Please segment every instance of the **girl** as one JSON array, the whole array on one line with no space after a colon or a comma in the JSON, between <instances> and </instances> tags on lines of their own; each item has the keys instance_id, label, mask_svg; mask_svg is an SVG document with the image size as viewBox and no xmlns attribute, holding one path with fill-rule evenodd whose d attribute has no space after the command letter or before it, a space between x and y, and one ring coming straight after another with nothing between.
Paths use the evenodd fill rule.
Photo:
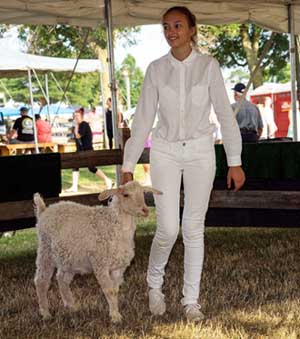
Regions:
<instances>
[{"instance_id":1,"label":"girl","mask_svg":"<svg viewBox=\"0 0 300 339\"><path fill-rule=\"evenodd\" d=\"M84 109L82 107L75 111L74 116L74 122L75 124L74 129L74 133L76 145L76 151L82 151L93 150L93 138L92 131L89 124L83 120L84 116ZM111 179L107 177L103 171L93 166L88 167L89 171L93 173L105 182L106 189L112 189L113 183ZM72 172L72 186L65 192L78 192L79 172L79 168L75 168Z\"/></svg>"},{"instance_id":2,"label":"girl","mask_svg":"<svg viewBox=\"0 0 300 339\"><path fill-rule=\"evenodd\" d=\"M184 280L182 304L188 320L198 321L204 318L198 303L204 251L204 222L215 173L215 156L213 136L214 127L208 122L212 103L221 125L229 169L227 179L228 189L233 181L236 192L243 184L246 178L241 167L241 136L228 99L218 63L213 57L201 54L195 50L197 29L195 17L186 7L171 7L162 17L164 35L171 48L168 54L151 63L147 70L142 91L135 114L130 139L126 142L123 166L123 184L133 179L134 168L143 150L145 141L152 127L157 112L158 123L152 134L152 145L150 155L151 178L153 186L163 192L163 195L155 197L157 220L157 230L152 244L147 275L149 290L149 309L155 315L162 315L166 309L162 288L166 265L179 231L179 201L181 180L183 176L185 198L182 222L182 230L184 245Z\"/></svg>"}]
</instances>

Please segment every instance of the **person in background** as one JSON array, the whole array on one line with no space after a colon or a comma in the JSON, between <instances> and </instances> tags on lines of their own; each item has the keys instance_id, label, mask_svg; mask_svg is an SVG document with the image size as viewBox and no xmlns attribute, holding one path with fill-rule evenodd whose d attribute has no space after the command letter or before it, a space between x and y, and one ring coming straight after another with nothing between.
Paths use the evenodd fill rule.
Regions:
<instances>
[{"instance_id":1,"label":"person in background","mask_svg":"<svg viewBox=\"0 0 300 339\"><path fill-rule=\"evenodd\" d=\"M91 128L93 137L93 142L100 142L103 130L102 122L101 121L100 114L96 111L96 107L92 107L90 111L90 112L84 114L84 120L88 122Z\"/></svg>"},{"instance_id":2,"label":"person in background","mask_svg":"<svg viewBox=\"0 0 300 339\"><path fill-rule=\"evenodd\" d=\"M271 139L275 138L275 134L277 130L278 129L274 120L274 113L272 107L272 100L270 97L266 96L262 105L258 106L260 111L263 123L263 130L260 139Z\"/></svg>"},{"instance_id":3,"label":"person in background","mask_svg":"<svg viewBox=\"0 0 300 339\"><path fill-rule=\"evenodd\" d=\"M44 143L53 141L52 140L51 129L51 126L49 122L41 119L41 118L40 114L35 114L36 128L37 132L37 136L38 142Z\"/></svg>"},{"instance_id":4,"label":"person in background","mask_svg":"<svg viewBox=\"0 0 300 339\"><path fill-rule=\"evenodd\" d=\"M84 108L79 108L81 109L76 110L74 114L74 133L76 145L76 150L79 151L93 150L92 139L92 132L90 127L88 123L83 120L84 114ZM106 176L102 170L95 167L88 167L89 171L93 173L105 182L106 189L110 189L112 186L112 180ZM72 186L65 191L69 192L78 192L79 172L79 168L74 168L72 174Z\"/></svg>"},{"instance_id":5,"label":"person in background","mask_svg":"<svg viewBox=\"0 0 300 339\"><path fill-rule=\"evenodd\" d=\"M44 97L40 97L39 102L39 110L38 114L41 114L43 110L43 108L47 106L47 102L45 98Z\"/></svg>"},{"instance_id":6,"label":"person in background","mask_svg":"<svg viewBox=\"0 0 300 339\"><path fill-rule=\"evenodd\" d=\"M293 124L293 120L292 103L288 113L289 126L288 127L287 137L292 138L294 138ZM297 133L299 139L300 133L300 113L299 106L299 102L298 100L296 104L297 110Z\"/></svg>"},{"instance_id":7,"label":"person in background","mask_svg":"<svg viewBox=\"0 0 300 339\"><path fill-rule=\"evenodd\" d=\"M26 107L21 107L20 110L21 117L17 118L11 130L8 135L8 139L9 143L13 144L14 143L33 143L34 141L34 133L33 120L32 118L28 116L28 108Z\"/></svg>"},{"instance_id":8,"label":"person in background","mask_svg":"<svg viewBox=\"0 0 300 339\"><path fill-rule=\"evenodd\" d=\"M172 249L176 241L179 230L179 208L181 179L184 184L184 207L182 219L182 231L184 246L184 270L183 297L181 301L186 317L189 321L201 321L204 317L198 302L204 254L204 223L216 170L213 128L209 121L210 108L212 103L222 127L223 141L228 163L227 187L230 188L233 180L236 192L243 184L246 178L241 167L241 136L228 99L223 79L218 62L211 56L199 53L196 49L197 29L196 18L187 7L177 6L167 10L161 19L165 38L171 48L168 54L151 63L147 69L142 90L135 113L130 136L125 145L122 172L122 184L132 180L134 169L144 147L145 142L152 128L156 115L159 121L152 132L152 143L150 151L150 164L152 185L164 194L155 197L157 227L151 249L147 274L149 309L153 315L162 315L166 310L165 296L162 291L166 266Z\"/></svg>"},{"instance_id":9,"label":"person in background","mask_svg":"<svg viewBox=\"0 0 300 339\"><path fill-rule=\"evenodd\" d=\"M106 131L109 143L109 149L112 149L113 147L113 129L112 110L112 102L111 98L108 98L106 103L107 107L105 112L106 126ZM118 109L118 122L117 124L118 128L122 127L123 120L123 116L121 112Z\"/></svg>"},{"instance_id":10,"label":"person in background","mask_svg":"<svg viewBox=\"0 0 300 339\"><path fill-rule=\"evenodd\" d=\"M242 142L249 143L257 142L260 137L262 133L263 127L263 122L259 110L257 106L245 99L244 99L236 115L236 119L239 126L242 139ZM232 106L233 112L235 110L245 90L246 86L241 83L237 83L232 89L234 92L234 98L236 102Z\"/></svg>"}]
</instances>

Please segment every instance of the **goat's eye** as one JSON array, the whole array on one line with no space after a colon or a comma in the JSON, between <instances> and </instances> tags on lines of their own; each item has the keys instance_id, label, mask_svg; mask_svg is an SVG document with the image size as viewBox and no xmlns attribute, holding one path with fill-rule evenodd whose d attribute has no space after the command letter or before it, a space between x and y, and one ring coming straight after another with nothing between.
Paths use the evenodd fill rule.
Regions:
<instances>
[{"instance_id":1,"label":"goat's eye","mask_svg":"<svg viewBox=\"0 0 300 339\"><path fill-rule=\"evenodd\" d=\"M127 198L128 196L129 198L129 194L125 194L127 193L123 194L123 197Z\"/></svg>"}]
</instances>

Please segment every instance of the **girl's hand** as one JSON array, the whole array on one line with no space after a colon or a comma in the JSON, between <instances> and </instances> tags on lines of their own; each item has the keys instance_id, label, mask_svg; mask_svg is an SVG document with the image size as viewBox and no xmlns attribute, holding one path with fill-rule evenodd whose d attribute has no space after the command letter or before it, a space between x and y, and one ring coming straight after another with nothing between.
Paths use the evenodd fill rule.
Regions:
<instances>
[{"instance_id":1,"label":"girl's hand","mask_svg":"<svg viewBox=\"0 0 300 339\"><path fill-rule=\"evenodd\" d=\"M122 174L121 183L122 185L125 184L130 181L133 181L133 173L129 172L125 172L123 173Z\"/></svg>"},{"instance_id":2,"label":"girl's hand","mask_svg":"<svg viewBox=\"0 0 300 339\"><path fill-rule=\"evenodd\" d=\"M245 182L245 174L241 166L236 166L232 167L229 167L228 173L227 176L227 186L229 190L231 188L232 180L234 183L234 192L236 192L242 187Z\"/></svg>"}]
</instances>

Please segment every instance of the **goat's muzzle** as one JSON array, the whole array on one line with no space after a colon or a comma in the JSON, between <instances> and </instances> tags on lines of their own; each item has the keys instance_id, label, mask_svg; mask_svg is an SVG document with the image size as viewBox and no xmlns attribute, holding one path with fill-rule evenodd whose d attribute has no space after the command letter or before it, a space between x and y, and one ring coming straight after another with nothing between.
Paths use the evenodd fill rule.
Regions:
<instances>
[{"instance_id":1,"label":"goat's muzzle","mask_svg":"<svg viewBox=\"0 0 300 339\"><path fill-rule=\"evenodd\" d=\"M149 214L149 209L145 207L144 206L141 210L141 214L140 212L141 216L147 217Z\"/></svg>"}]
</instances>

